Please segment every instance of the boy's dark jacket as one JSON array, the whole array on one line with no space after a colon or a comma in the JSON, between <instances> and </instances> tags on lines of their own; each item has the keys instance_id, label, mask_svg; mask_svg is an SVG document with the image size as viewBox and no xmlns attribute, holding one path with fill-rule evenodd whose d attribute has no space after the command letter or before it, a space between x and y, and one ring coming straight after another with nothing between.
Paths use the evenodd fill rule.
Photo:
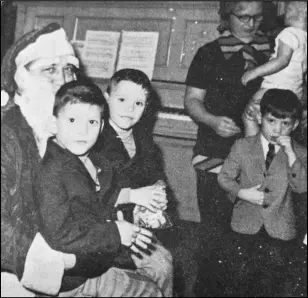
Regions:
<instances>
[{"instance_id":1,"label":"boy's dark jacket","mask_svg":"<svg viewBox=\"0 0 308 298\"><path fill-rule=\"evenodd\" d=\"M131 188L137 188L151 185L160 180L166 181L166 177L164 173L163 164L163 159L160 151L154 141L151 133L145 129L141 124L137 123L133 128L133 132L136 148L136 155L131 159L117 133L107 119L94 149L96 152L101 153L109 160L115 170L116 174L117 185L122 188L128 187Z\"/></svg>"},{"instance_id":2,"label":"boy's dark jacket","mask_svg":"<svg viewBox=\"0 0 308 298\"><path fill-rule=\"evenodd\" d=\"M83 164L78 157L49 140L46 152L41 164L35 184L36 198L35 202L39 211L39 226L42 234L51 247L57 250L68 253L74 253L77 258L76 265L65 273L61 291L65 291L75 288L84 283L86 279L100 275L108 270L113 265L115 258L121 253L121 242L118 229L114 221L113 208L119 192L118 188L113 185L113 171L108 161L101 155L97 158L91 156L92 162L101 169L98 175L101 189L97 193L95 183Z\"/></svg>"}]
</instances>

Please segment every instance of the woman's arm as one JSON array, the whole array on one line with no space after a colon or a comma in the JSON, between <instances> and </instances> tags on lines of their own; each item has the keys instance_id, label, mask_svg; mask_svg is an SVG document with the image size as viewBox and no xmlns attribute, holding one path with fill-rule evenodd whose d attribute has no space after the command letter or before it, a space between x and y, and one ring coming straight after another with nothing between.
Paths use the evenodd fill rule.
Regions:
<instances>
[{"instance_id":1,"label":"woman's arm","mask_svg":"<svg viewBox=\"0 0 308 298\"><path fill-rule=\"evenodd\" d=\"M187 86L185 95L184 100L184 106L190 116L194 121L205 124L211 127L215 126L214 125L215 120L215 116L208 112L204 106L203 102L206 94L206 90L190 86Z\"/></svg>"},{"instance_id":2,"label":"woman's arm","mask_svg":"<svg viewBox=\"0 0 308 298\"><path fill-rule=\"evenodd\" d=\"M191 118L195 121L206 125L211 127L219 135L223 137L229 137L234 135L240 132L240 128L236 126L234 122L230 118L222 116L216 116L208 112L204 106L203 102L206 94L206 90L190 86L187 86L184 101L184 106Z\"/></svg>"}]
</instances>

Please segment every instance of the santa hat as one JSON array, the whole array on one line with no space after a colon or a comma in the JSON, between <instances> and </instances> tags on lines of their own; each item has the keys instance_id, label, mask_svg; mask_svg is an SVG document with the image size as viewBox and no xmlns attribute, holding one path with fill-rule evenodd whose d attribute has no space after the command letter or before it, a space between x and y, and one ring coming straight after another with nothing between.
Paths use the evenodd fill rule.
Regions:
<instances>
[{"instance_id":1,"label":"santa hat","mask_svg":"<svg viewBox=\"0 0 308 298\"><path fill-rule=\"evenodd\" d=\"M78 67L78 60L75 56L73 49L67 38L65 31L56 23L52 23L40 29L36 29L29 32L24 35L11 46L4 56L1 66L1 105L3 108L3 104L7 98L8 100L7 105L13 105L10 102L17 88L14 76L18 67L27 65L31 61L41 58L48 58L63 55L69 55L71 58L70 64L71 63Z\"/></svg>"}]
</instances>

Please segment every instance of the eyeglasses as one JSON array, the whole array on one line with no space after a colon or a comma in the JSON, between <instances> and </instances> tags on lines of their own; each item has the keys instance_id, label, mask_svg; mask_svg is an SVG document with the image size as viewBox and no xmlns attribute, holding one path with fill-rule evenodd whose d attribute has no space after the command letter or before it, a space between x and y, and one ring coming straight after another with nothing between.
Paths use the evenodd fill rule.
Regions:
<instances>
[{"instance_id":1,"label":"eyeglasses","mask_svg":"<svg viewBox=\"0 0 308 298\"><path fill-rule=\"evenodd\" d=\"M259 22L263 20L263 15L261 14L251 16L253 15L237 15L233 13L230 13L239 19L241 21L239 22L245 23L245 24L250 22L252 18L254 21L255 22Z\"/></svg>"},{"instance_id":2,"label":"eyeglasses","mask_svg":"<svg viewBox=\"0 0 308 298\"><path fill-rule=\"evenodd\" d=\"M43 76L49 80L49 81L53 81L58 78L59 78L60 73L62 78L63 77L66 82L73 80L74 76L76 75L77 69L74 65L70 64L64 64L66 65L58 64L50 64L52 65L47 64L49 65L44 65L37 67L37 66L32 68L28 66L27 68L29 72L34 73L32 74Z\"/></svg>"}]
</instances>

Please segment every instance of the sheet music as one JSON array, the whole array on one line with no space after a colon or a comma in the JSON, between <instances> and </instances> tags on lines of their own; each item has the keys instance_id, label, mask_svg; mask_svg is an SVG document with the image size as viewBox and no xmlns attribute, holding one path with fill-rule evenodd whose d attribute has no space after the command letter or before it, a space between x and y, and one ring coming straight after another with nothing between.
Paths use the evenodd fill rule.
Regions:
<instances>
[{"instance_id":1,"label":"sheet music","mask_svg":"<svg viewBox=\"0 0 308 298\"><path fill-rule=\"evenodd\" d=\"M82 62L85 68L85 72L89 77L96 78L103 78L108 79L113 75L115 68L115 64L117 56L120 34L120 32L106 31L94 31L88 30L86 33L86 37L84 42L84 46L82 52Z\"/></svg>"},{"instance_id":2,"label":"sheet music","mask_svg":"<svg viewBox=\"0 0 308 298\"><path fill-rule=\"evenodd\" d=\"M135 68L141 70L147 74L150 79L152 79L154 68L156 54L158 42L159 32L144 32L126 31L122 31L122 39L119 52L119 56L118 60L117 69L118 70L125 68Z\"/></svg>"}]
</instances>

